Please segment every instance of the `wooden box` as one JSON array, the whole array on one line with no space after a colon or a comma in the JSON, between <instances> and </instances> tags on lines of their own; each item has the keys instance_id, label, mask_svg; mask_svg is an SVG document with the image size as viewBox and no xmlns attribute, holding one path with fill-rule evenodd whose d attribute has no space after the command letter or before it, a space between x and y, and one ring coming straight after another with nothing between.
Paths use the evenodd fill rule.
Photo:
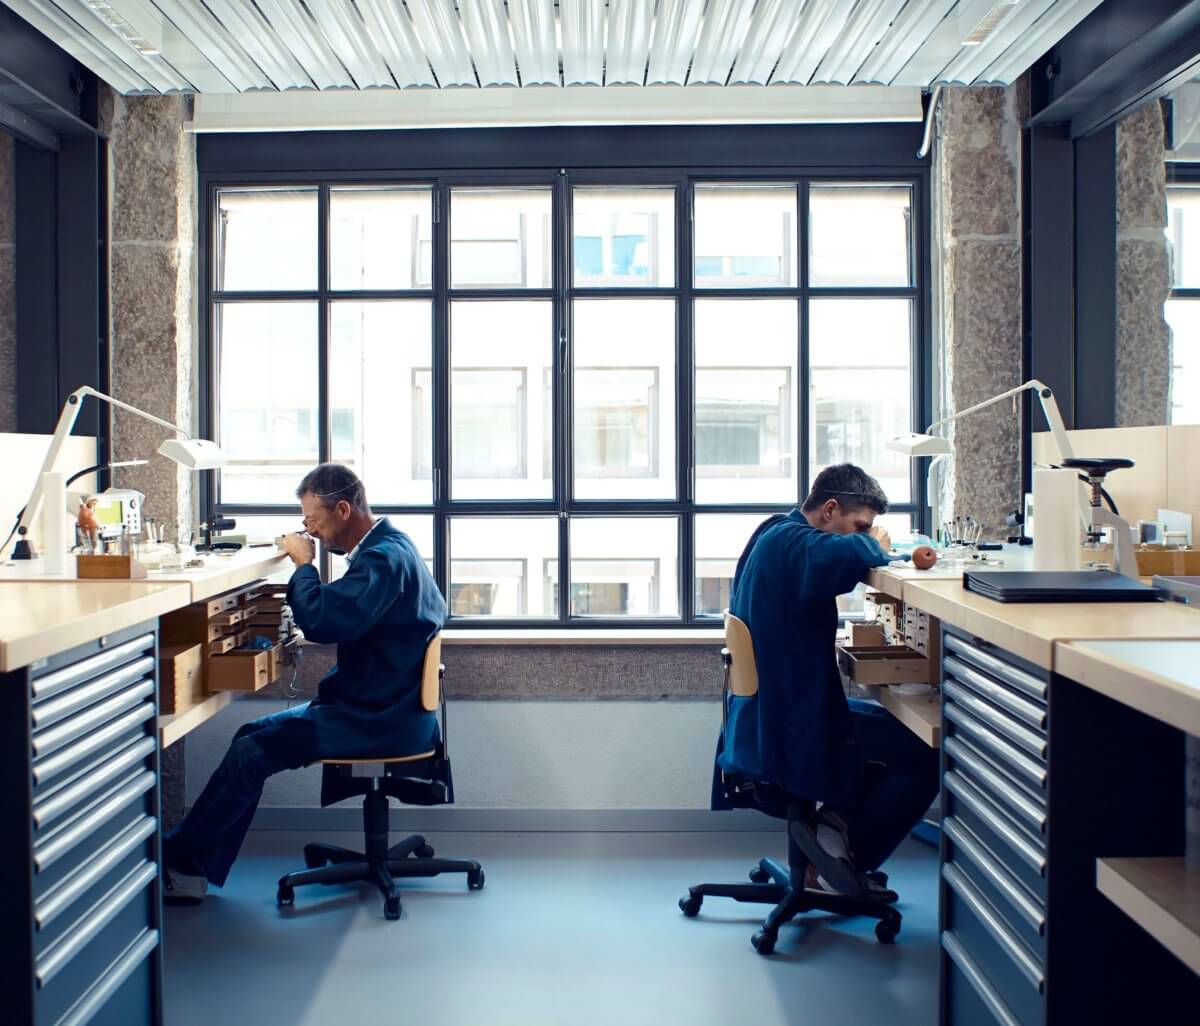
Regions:
<instances>
[{"instance_id":1,"label":"wooden box","mask_svg":"<svg viewBox=\"0 0 1200 1026\"><path fill-rule=\"evenodd\" d=\"M850 622L848 626L848 645L855 647L873 646L880 647L887 644L883 625L876 623L864 623Z\"/></svg>"},{"instance_id":2,"label":"wooden box","mask_svg":"<svg viewBox=\"0 0 1200 1026\"><path fill-rule=\"evenodd\" d=\"M138 580L147 578L147 570L137 559L128 555L99 555L79 554L76 563L76 571L78 579L123 579Z\"/></svg>"},{"instance_id":3,"label":"wooden box","mask_svg":"<svg viewBox=\"0 0 1200 1026\"><path fill-rule=\"evenodd\" d=\"M185 645L162 646L159 651L159 711L164 714L181 712L202 700L204 695L204 681L202 667L202 645Z\"/></svg>"},{"instance_id":4,"label":"wooden box","mask_svg":"<svg viewBox=\"0 0 1200 1026\"><path fill-rule=\"evenodd\" d=\"M256 691L269 684L272 662L271 650L235 649L227 653L209 658L207 664L207 691Z\"/></svg>"},{"instance_id":5,"label":"wooden box","mask_svg":"<svg viewBox=\"0 0 1200 1026\"><path fill-rule=\"evenodd\" d=\"M1189 576L1200 575L1200 549L1186 549L1145 546L1135 549L1138 575L1143 576Z\"/></svg>"},{"instance_id":6,"label":"wooden box","mask_svg":"<svg viewBox=\"0 0 1200 1026\"><path fill-rule=\"evenodd\" d=\"M237 635L233 634L225 634L208 643L208 651L210 656L215 656L224 654L234 649L238 645Z\"/></svg>"},{"instance_id":7,"label":"wooden box","mask_svg":"<svg viewBox=\"0 0 1200 1026\"><path fill-rule=\"evenodd\" d=\"M837 656L841 669L851 681L861 685L879 685L903 683L930 683L930 661L926 656L905 646L893 646L845 647L837 649Z\"/></svg>"}]
</instances>

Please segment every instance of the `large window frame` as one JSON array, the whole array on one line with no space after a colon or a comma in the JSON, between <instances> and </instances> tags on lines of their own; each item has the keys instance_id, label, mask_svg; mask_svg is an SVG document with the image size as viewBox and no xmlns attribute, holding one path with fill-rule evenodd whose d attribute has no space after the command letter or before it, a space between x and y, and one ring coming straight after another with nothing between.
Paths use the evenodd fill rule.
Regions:
<instances>
[{"instance_id":1,"label":"large window frame","mask_svg":"<svg viewBox=\"0 0 1200 1026\"><path fill-rule=\"evenodd\" d=\"M1167 204L1170 205L1170 192L1175 189L1186 189L1200 195L1200 163L1170 162L1167 166ZM1169 385L1171 390L1171 404L1168 410L1168 423L1194 423L1188 420L1175 421L1175 412L1180 405L1175 398L1175 389L1179 372L1182 368L1180 352L1173 339ZM1175 284L1173 267L1169 301L1185 301L1189 303L1200 303L1200 287L1180 287ZM1200 246L1200 227L1192 227L1187 234ZM1172 246L1178 246L1182 240L1177 237L1171 239ZM1193 341L1193 346L1200 345Z\"/></svg>"},{"instance_id":2,"label":"large window frame","mask_svg":"<svg viewBox=\"0 0 1200 1026\"><path fill-rule=\"evenodd\" d=\"M878 167L866 163L754 166L697 165L644 168L573 166L569 151L549 167L529 168L429 168L370 171L310 168L234 173L200 168L201 304L201 424L208 438L217 427L214 311L218 303L308 299L318 303L319 459L330 459L332 440L330 401L330 308L338 300L429 299L433 312L433 502L426 505L372 505L377 514L430 514L434 521L433 573L444 594L450 595L449 525L452 517L556 516L558 523L558 611L553 619L450 617L448 628L713 627L720 620L696 613L694 518L697 514L739 513L766 516L798 506L810 486L811 429L808 306L815 298L908 298L912 307L910 411L914 431L928 421L930 404L929 169L919 160ZM693 302L697 299L794 299L799 305L797 340L798 399L788 428L799 456L796 499L785 503L696 503L693 464ZM460 500L450 499L450 304L460 299L550 299L553 310L553 498L542 500ZM624 299L653 297L673 299L676 313L675 381L661 380L660 388L675 387L676 498L667 500L583 500L573 497L572 308L577 299ZM678 518L678 616L653 618L570 616L569 525L577 517L645 515ZM228 293L215 290L213 240L219 189L316 186L318 193L318 284L310 293ZM714 288L693 283L692 198L696 185L784 182L797 188L797 286ZM330 188L345 186L428 186L433 190L433 281L429 289L333 291L329 286ZM808 193L811 184L907 185L911 190L912 233L910 283L907 287L809 287ZM449 288L449 213L452 188L541 186L553 189L551 289L498 288ZM577 186L669 186L675 188L675 285L671 287L578 285L572 281L571 189ZM288 515L299 506L221 502L219 475L203 475L201 501L207 515ZM915 528L928 529L925 481L915 462L910 469L911 502L893 504L892 512L910 514ZM901 126L836 126L858 153L869 152L871 133ZM707 129L709 149L724 134L734 129ZM580 147L594 157L596 145ZM739 152L731 139L726 154Z\"/></svg>"}]
</instances>

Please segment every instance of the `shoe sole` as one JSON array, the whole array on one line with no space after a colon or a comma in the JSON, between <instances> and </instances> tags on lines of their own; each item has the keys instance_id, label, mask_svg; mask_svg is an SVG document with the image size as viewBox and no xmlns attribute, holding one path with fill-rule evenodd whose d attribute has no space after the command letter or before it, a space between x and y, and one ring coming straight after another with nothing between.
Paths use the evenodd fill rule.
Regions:
<instances>
[{"instance_id":1,"label":"shoe sole","mask_svg":"<svg viewBox=\"0 0 1200 1026\"><path fill-rule=\"evenodd\" d=\"M857 872L844 860L830 855L820 844L814 832L803 823L792 823L792 836L810 862L817 867L817 872L831 884L836 892L848 897L857 899L869 896L871 892L865 888Z\"/></svg>"}]
</instances>

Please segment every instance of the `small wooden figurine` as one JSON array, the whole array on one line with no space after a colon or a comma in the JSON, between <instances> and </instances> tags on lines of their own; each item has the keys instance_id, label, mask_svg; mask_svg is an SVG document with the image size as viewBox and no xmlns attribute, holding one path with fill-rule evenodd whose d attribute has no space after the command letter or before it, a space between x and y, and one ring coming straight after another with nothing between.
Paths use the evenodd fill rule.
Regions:
<instances>
[{"instance_id":1,"label":"small wooden figurine","mask_svg":"<svg viewBox=\"0 0 1200 1026\"><path fill-rule=\"evenodd\" d=\"M95 550L99 533L99 525L94 510L97 504L97 500L93 498L81 503L77 516L77 522L82 535L87 541L90 550Z\"/></svg>"}]
</instances>

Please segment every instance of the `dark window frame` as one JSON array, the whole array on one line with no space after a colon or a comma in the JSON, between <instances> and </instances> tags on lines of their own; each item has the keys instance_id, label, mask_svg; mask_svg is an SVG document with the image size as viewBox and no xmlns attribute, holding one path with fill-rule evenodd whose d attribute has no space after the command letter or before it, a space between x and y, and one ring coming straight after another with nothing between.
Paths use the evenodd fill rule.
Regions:
<instances>
[{"instance_id":1,"label":"dark window frame","mask_svg":"<svg viewBox=\"0 0 1200 1026\"><path fill-rule=\"evenodd\" d=\"M487 145L469 158L453 137L470 133L424 133L428 147L403 166L384 170L365 156L362 171L346 168L347 148L365 133L318 133L301 161L290 139L273 148L272 136L206 137L200 144L201 347L200 358L201 424L208 438L216 425L212 311L218 301L284 299L285 294L217 293L213 288L211 237L218 188L318 185L318 289L312 293L286 293L287 299L312 299L318 303L319 457L325 460L332 449L329 401L329 305L338 299L429 298L433 304L434 501L428 505L375 505L377 513L433 515L435 579L449 593L448 525L452 516L557 516L560 609L557 618L452 618L448 626L509 628L582 627L712 627L719 619L695 615L694 515L716 513L772 514L793 508L807 493L810 433L807 301L811 298L909 297L913 313L910 404L913 430L920 430L930 416L929 165L906 147L919 126L855 126L778 126L773 140L758 127L658 130L692 143L674 150L661 139L654 149L662 165L633 170L596 161L596 136L638 139L636 129L592 129L585 147L575 131L563 129L536 130L537 138L562 138L562 159L538 168L521 166L521 140L534 130L487 131ZM795 503L699 504L693 502L692 300L703 297L792 297L802 304L798 333L799 399L791 424L800 460ZM676 304L677 495L673 500L576 500L570 493L573 426L569 376L571 307L576 298L635 298L672 297ZM553 302L555 443L553 500L453 501L449 499L449 305L452 298L550 298ZM678 517L679 616L653 619L570 617L568 518L607 515ZM798 190L798 284L794 287L725 288L695 287L692 280L691 205L694 184L792 182ZM362 186L433 185L433 284L429 289L342 291L329 290L329 188L347 184ZM825 182L908 185L912 190L912 282L908 288L808 287L808 184ZM551 185L555 193L552 213L553 285L552 289L449 289L449 201L451 187ZM572 260L570 187L675 185L676 284L673 288L576 286L568 278ZM293 506L220 503L212 475L202 475L202 510L238 516L291 514ZM912 501L893 505L892 512L910 514L916 528L928 529L924 475L914 461L910 476ZM787 137L812 140L809 164L780 162L781 144ZM745 167L704 161L706 154L742 152ZM455 168L447 153L479 165ZM871 164L873 148L887 164ZM632 155L649 156L639 144Z\"/></svg>"}]
</instances>

